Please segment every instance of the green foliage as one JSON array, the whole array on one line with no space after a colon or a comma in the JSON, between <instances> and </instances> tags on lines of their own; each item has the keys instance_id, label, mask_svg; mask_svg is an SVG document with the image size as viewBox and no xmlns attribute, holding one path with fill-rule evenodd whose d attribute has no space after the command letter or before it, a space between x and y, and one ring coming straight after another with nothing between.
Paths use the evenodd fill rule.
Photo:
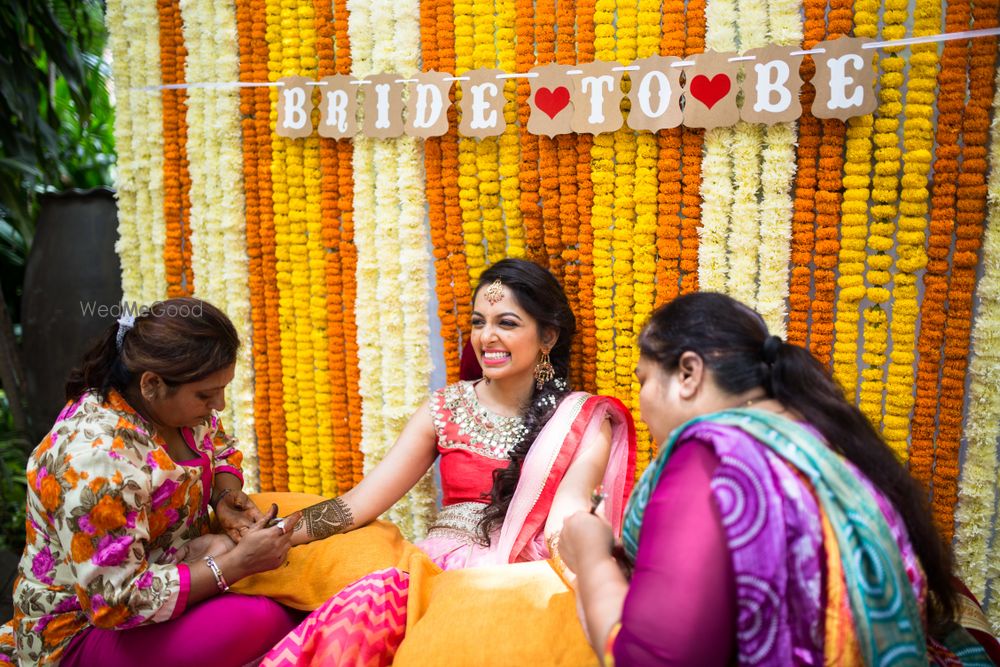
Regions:
<instances>
[{"instance_id":1,"label":"green foliage","mask_svg":"<svg viewBox=\"0 0 1000 667\"><path fill-rule=\"evenodd\" d=\"M106 83L110 75L102 56L107 38L102 0L12 0L0 14L0 70L5 73L0 79L0 274L14 318L18 320L16 291L23 280L23 265L33 236L39 195L46 191L111 185L113 157L113 109Z\"/></svg>"},{"instance_id":2,"label":"green foliage","mask_svg":"<svg viewBox=\"0 0 1000 667\"><path fill-rule=\"evenodd\" d=\"M0 549L7 549L17 554L23 550L25 538L26 463L30 445L26 438L15 431L6 396L0 391Z\"/></svg>"}]
</instances>

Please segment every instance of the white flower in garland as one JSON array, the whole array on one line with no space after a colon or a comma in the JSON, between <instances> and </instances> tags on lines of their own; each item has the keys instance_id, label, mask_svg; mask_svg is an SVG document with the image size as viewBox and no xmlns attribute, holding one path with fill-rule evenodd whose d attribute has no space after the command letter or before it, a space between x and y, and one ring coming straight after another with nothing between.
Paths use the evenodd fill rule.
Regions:
<instances>
[{"instance_id":1,"label":"white flower in garland","mask_svg":"<svg viewBox=\"0 0 1000 667\"><path fill-rule=\"evenodd\" d=\"M716 128L705 131L703 152L701 193L702 207L702 223L699 229L699 285L702 290L725 292L728 272L728 262L726 240L729 233L730 217L733 195L732 166L729 151L732 140L731 128ZM706 48L716 51L734 51L736 47L736 34L735 29L737 14L735 0L710 0L706 6Z\"/></svg>"},{"instance_id":2,"label":"white flower in garland","mask_svg":"<svg viewBox=\"0 0 1000 667\"><path fill-rule=\"evenodd\" d=\"M796 162L795 151L797 140L797 129L795 123L781 123L766 128L761 168L762 199L760 205L760 242L758 285L756 306L772 333L784 337L787 323L787 300L789 293L789 265L791 252L792 220L794 208L793 191ZM802 0L771 0L769 4L770 42L785 46L800 44L803 36Z\"/></svg>"},{"instance_id":3,"label":"white flower in garland","mask_svg":"<svg viewBox=\"0 0 1000 667\"><path fill-rule=\"evenodd\" d=\"M123 299L148 305L164 296L166 288L163 249L165 230L162 181L163 167L162 103L159 93L137 90L140 86L158 86L161 82L159 54L159 17L156 0L139 0L127 3L111 0L107 4L107 20L116 92L116 111L115 134L117 154L118 241L115 246L121 260Z\"/></svg>"},{"instance_id":4,"label":"white flower in garland","mask_svg":"<svg viewBox=\"0 0 1000 667\"><path fill-rule=\"evenodd\" d=\"M236 89L195 89L188 91L188 154L190 175L192 265L195 279L196 295L218 306L232 319L242 342L234 378L227 391L227 407L222 416L224 425L237 437L243 454L247 488L255 490L260 486L253 409L252 333L246 240L239 97ZM182 0L180 4L185 44L188 50L185 78L191 82L232 81L239 79L239 60L234 3L230 0L211 2Z\"/></svg>"}]
</instances>

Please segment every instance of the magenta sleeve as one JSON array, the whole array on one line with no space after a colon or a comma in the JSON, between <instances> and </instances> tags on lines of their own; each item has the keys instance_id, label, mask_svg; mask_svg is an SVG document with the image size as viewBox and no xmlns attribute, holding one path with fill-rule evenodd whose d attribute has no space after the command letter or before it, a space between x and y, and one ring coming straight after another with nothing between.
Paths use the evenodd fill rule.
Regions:
<instances>
[{"instance_id":1,"label":"magenta sleeve","mask_svg":"<svg viewBox=\"0 0 1000 667\"><path fill-rule=\"evenodd\" d=\"M179 563L178 568L180 583L180 591L171 619L177 618L186 610L188 597L190 592L190 575L189 566L184 563Z\"/></svg>"},{"instance_id":2,"label":"magenta sleeve","mask_svg":"<svg viewBox=\"0 0 1000 667\"><path fill-rule=\"evenodd\" d=\"M613 648L616 667L664 665L728 665L735 657L736 594L733 573L720 516L712 496L710 481L718 459L710 447L697 441L681 442L667 465L649 502L643 518L635 567L623 609L622 626Z\"/></svg>"}]
</instances>

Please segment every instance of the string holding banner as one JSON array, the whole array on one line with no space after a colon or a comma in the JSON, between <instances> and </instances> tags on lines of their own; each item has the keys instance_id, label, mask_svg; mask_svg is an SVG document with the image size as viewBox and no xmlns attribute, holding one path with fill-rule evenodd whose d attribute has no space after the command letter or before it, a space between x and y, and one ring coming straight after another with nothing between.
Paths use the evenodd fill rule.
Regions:
<instances>
[{"instance_id":1,"label":"string holding banner","mask_svg":"<svg viewBox=\"0 0 1000 667\"><path fill-rule=\"evenodd\" d=\"M459 76L432 71L404 79L393 73L382 73L358 80L347 76L327 77L317 82L294 76L274 82L195 83L142 87L135 90L279 86L277 135L300 138L318 131L321 136L346 139L360 132L372 137L389 138L405 135L424 138L446 134L450 87L454 81L462 87L462 135L478 137L498 136L504 132L504 97L494 92L501 87L493 81L516 77L532 78L527 132L552 136L571 132L597 134L615 131L626 124L636 131L654 131L680 125L709 128L736 124L738 120L768 124L791 121L800 116L798 67L803 57L812 57L815 63L813 116L844 120L869 113L877 106L870 51L876 49L1000 35L1000 28L986 29L882 41L845 37L819 43L809 50L772 46L739 55L707 52L684 59L655 56L626 65L600 61L577 66L547 65L522 73L505 73L498 70L470 70ZM620 81L625 71L631 75L631 110L626 119L617 109L622 95ZM311 112L316 93L321 116L318 128L312 128ZM355 112L360 105L365 109L360 123ZM743 104L736 104L742 90Z\"/></svg>"}]
</instances>

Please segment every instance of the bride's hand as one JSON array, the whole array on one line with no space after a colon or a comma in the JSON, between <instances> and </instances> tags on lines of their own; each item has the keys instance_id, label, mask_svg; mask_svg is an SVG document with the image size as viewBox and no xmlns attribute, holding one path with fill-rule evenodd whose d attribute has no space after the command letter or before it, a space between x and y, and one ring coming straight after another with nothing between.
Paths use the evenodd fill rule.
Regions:
<instances>
[{"instance_id":1,"label":"bride's hand","mask_svg":"<svg viewBox=\"0 0 1000 667\"><path fill-rule=\"evenodd\" d=\"M588 566L588 560L610 556L614 543L613 531L609 523L603 518L595 514L579 511L565 519L560 535L559 548L560 555L567 567L577 573Z\"/></svg>"}]
</instances>

